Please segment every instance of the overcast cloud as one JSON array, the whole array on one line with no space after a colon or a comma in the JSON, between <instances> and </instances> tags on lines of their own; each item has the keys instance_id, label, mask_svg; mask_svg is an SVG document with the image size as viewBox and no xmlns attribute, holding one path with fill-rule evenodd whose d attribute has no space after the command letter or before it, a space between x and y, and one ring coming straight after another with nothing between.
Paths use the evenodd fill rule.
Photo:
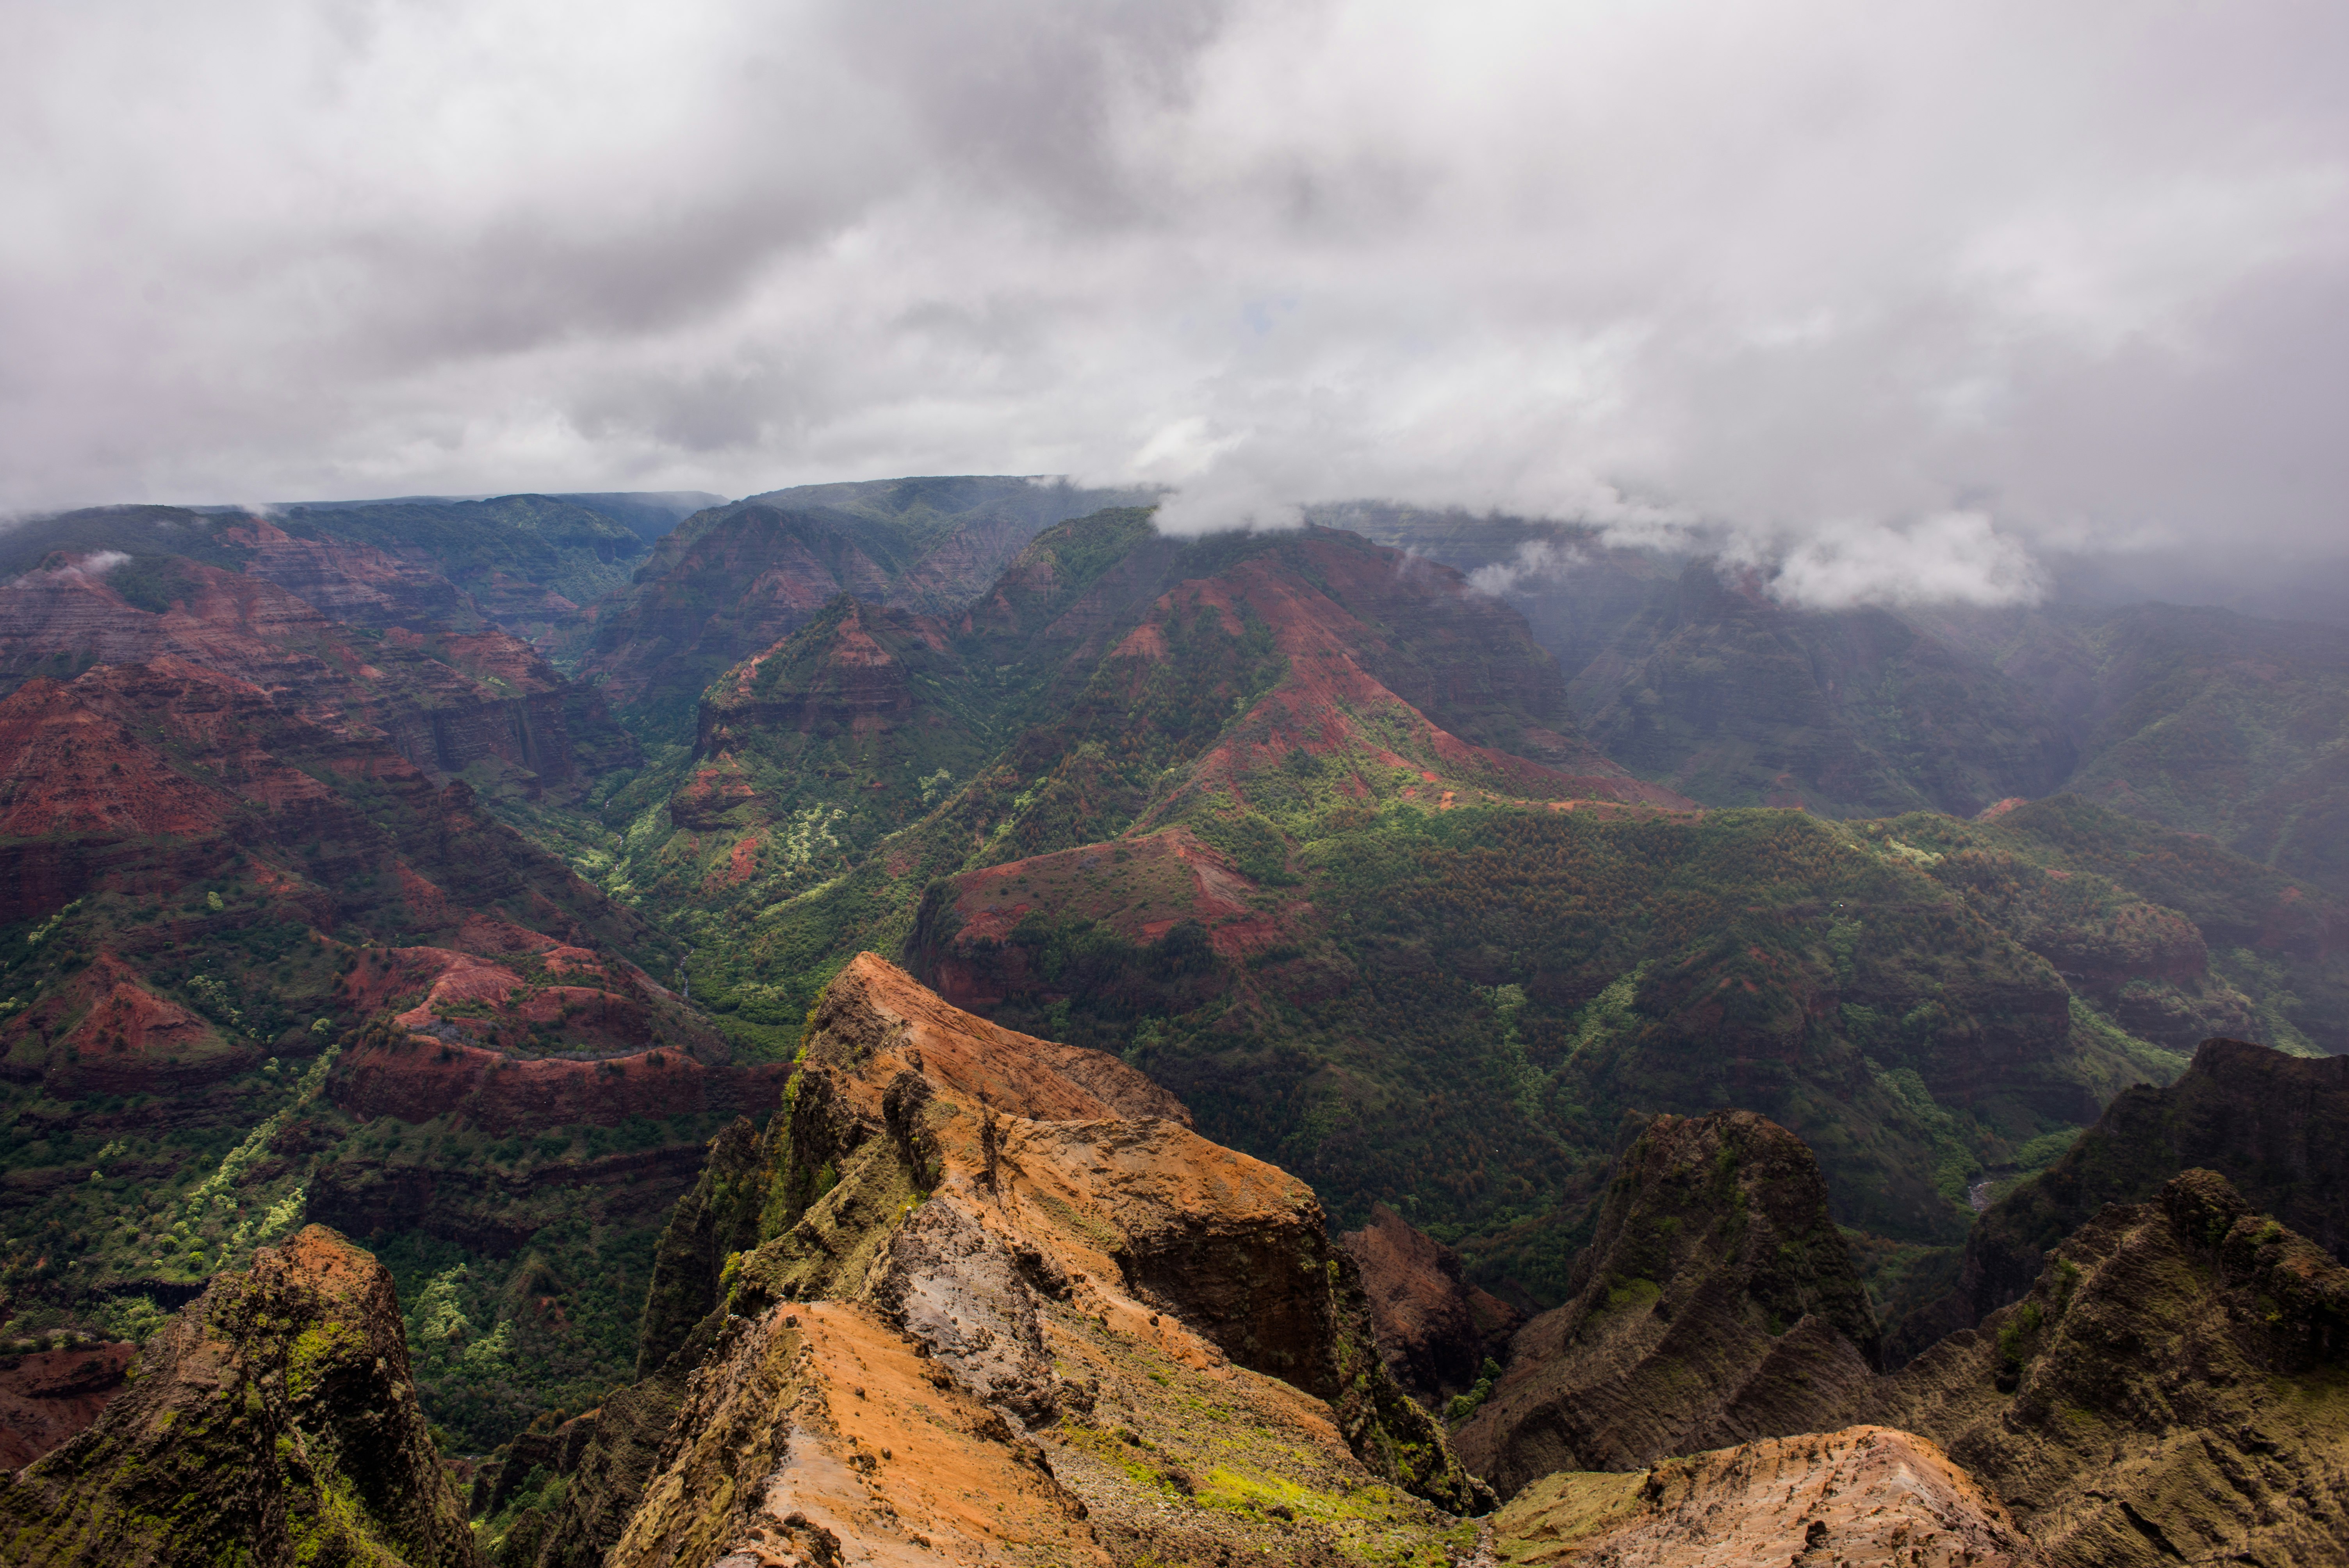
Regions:
<instances>
[{"instance_id":1,"label":"overcast cloud","mask_svg":"<svg viewBox=\"0 0 2349 1568\"><path fill-rule=\"evenodd\" d=\"M2342 533L2349 483L2349 7L2332 0L1525 5L1112 3L612 4L598 0L74 5L4 0L0 69L0 508L558 488L752 490L908 472L1043 472L1175 484L1170 527L1278 521L1309 502L1369 497L1598 521L1633 539L1698 534L1778 565L1781 592L1803 600L2028 597L2039 552L2160 546L2321 548Z\"/></svg>"}]
</instances>

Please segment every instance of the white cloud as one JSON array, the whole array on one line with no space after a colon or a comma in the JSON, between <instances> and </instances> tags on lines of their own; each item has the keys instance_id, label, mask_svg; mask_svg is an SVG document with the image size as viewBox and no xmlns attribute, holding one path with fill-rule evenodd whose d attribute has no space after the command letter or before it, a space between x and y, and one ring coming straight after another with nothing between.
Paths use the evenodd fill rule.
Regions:
<instances>
[{"instance_id":1,"label":"white cloud","mask_svg":"<svg viewBox=\"0 0 2349 1568\"><path fill-rule=\"evenodd\" d=\"M2349 386L2349 106L2336 89L2349 10L2320 0L2252 0L2225 8L1981 0L1439 7L1394 0L1062 0L659 5L642 0L505 0L392 6L367 0L129 1L112 7L16 6L0 77L0 507L552 487L758 490L796 481L922 471L1055 472L1178 484L1169 526L1279 525L1301 504L1357 496L1577 518L1646 538L1705 536L1777 562L1786 593L2027 593L2035 544L2313 539L2337 530L2349 453L2332 428Z\"/></svg>"},{"instance_id":2,"label":"white cloud","mask_svg":"<svg viewBox=\"0 0 2349 1568\"><path fill-rule=\"evenodd\" d=\"M1588 561L1588 553L1571 542L1537 538L1522 542L1510 559L1480 566L1467 574L1470 586L1479 593L1498 596L1545 582L1561 581Z\"/></svg>"},{"instance_id":3,"label":"white cloud","mask_svg":"<svg viewBox=\"0 0 2349 1568\"><path fill-rule=\"evenodd\" d=\"M1787 603L1816 609L1836 609L1864 603L1900 605L1941 603L1989 605L2039 600L2047 589L2044 575L2021 541L1999 531L1988 516L1979 512L1949 512L1903 526L1849 521L1823 526L1792 543L1774 563L1770 581L1773 595Z\"/></svg>"}]
</instances>

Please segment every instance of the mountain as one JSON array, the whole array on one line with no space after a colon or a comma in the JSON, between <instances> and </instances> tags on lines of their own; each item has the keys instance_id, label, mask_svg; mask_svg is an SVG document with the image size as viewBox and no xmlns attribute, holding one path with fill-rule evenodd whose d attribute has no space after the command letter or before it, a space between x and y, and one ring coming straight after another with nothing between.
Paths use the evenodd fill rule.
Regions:
<instances>
[{"instance_id":1,"label":"mountain","mask_svg":"<svg viewBox=\"0 0 2349 1568\"><path fill-rule=\"evenodd\" d=\"M1629 1470L1672 1456L1824 1429L1843 1402L1871 1380L1878 1354L1878 1326L1843 1237L1828 1216L1826 1187L1812 1152L1787 1131L1747 1111L1689 1119L1663 1116L1649 1127L1619 1161L1594 1238L1576 1264L1574 1298L1524 1326L1511 1344L1506 1374L1454 1439L1463 1460L1506 1497L1555 1470Z\"/></svg>"},{"instance_id":2,"label":"mountain","mask_svg":"<svg viewBox=\"0 0 2349 1568\"><path fill-rule=\"evenodd\" d=\"M1796 1556L1940 1493L1909 1533L1953 1532L1940 1561L1958 1562L1985 1519L2008 1530L1999 1550L2057 1564L2246 1561L2316 1564L2338 1561L2349 1543L2342 1462L2349 1439L2338 1391L2349 1340L2349 1268L2248 1202L2215 1171L2190 1169L2160 1183L2147 1202L2103 1204L2050 1250L2025 1296L1940 1342L1894 1376L1873 1375L1860 1350L1873 1328L1806 1150L1747 1112L1656 1123L1618 1161L1599 1235L1577 1265L1584 1294L1518 1333L1506 1374L1454 1439L1461 1456L1514 1498L1496 1523L1505 1561L1684 1561L1765 1560L1773 1535L1793 1537ZM1883 1488L1853 1460L1878 1444L1908 1466L1907 1502L1888 1507L1837 1494ZM2272 1142L2239 1119L2222 1143L2235 1158ZM1745 1434L1776 1434L1671 1460Z\"/></svg>"},{"instance_id":3,"label":"mountain","mask_svg":"<svg viewBox=\"0 0 2349 1568\"><path fill-rule=\"evenodd\" d=\"M952 999L1012 1026L1120 1052L1182 1095L1215 1136L1306 1174L1352 1223L1381 1202L1464 1253L1475 1279L1526 1306L1562 1301L1568 1259L1588 1233L1619 1117L1748 1106L1820 1150L1838 1220L1877 1236L1870 1270L1918 1268L1962 1240L1980 1185L2038 1170L2130 1083L2174 1078L2201 1037L2265 1032L2305 1051L2335 1037L2343 974L2330 902L2214 844L2064 799L1971 823L1923 813L1846 827L1785 811L1690 813L1679 797L1628 776L1579 736L1560 670L1508 606L1454 571L1332 529L1186 542L1157 535L1144 512L1115 510L1047 530L954 622L843 595L710 684L697 707L696 746L609 794L598 825L616 896L676 913L698 995L739 1050L784 1055L818 989L857 950L890 952Z\"/></svg>"},{"instance_id":4,"label":"mountain","mask_svg":"<svg viewBox=\"0 0 2349 1568\"><path fill-rule=\"evenodd\" d=\"M2049 1251L2110 1203L2144 1203L2183 1171L2207 1168L2228 1179L2246 1201L2343 1259L2349 1260L2349 1173L2339 1132L2349 1121L2349 1058L2301 1059L2244 1041L2214 1038L2201 1043L2185 1074L2166 1088L2139 1085L2120 1094L2054 1165L1990 1204L1968 1235L1955 1287L1946 1298L1919 1309L1897 1337L1909 1355L2022 1297L2042 1274Z\"/></svg>"},{"instance_id":5,"label":"mountain","mask_svg":"<svg viewBox=\"0 0 2349 1568\"><path fill-rule=\"evenodd\" d=\"M254 1256L249 1270L221 1275L142 1351L137 1380L85 1431L13 1478L0 1471L0 1522L13 1563L33 1568L312 1562L472 1568L481 1563L460 1502L440 1461L409 1377L409 1357L388 1271L324 1227L311 1226Z\"/></svg>"},{"instance_id":6,"label":"mountain","mask_svg":"<svg viewBox=\"0 0 2349 1568\"><path fill-rule=\"evenodd\" d=\"M36 676L68 681L94 665L121 665L169 657L253 686L272 702L320 725L375 729L409 762L444 779L468 773L484 786L528 794L582 792L597 775L636 761L636 746L609 718L594 695L567 682L527 645L493 627L460 633L423 617L421 631L397 623L379 627L340 623L261 575L230 572L178 556L119 562L98 555L60 559L0 587L0 691Z\"/></svg>"},{"instance_id":7,"label":"mountain","mask_svg":"<svg viewBox=\"0 0 2349 1568\"><path fill-rule=\"evenodd\" d=\"M1326 509L1324 518L1459 567L1516 607L1565 669L1589 736L1619 763L1710 806L1789 805L1839 818L1930 810L1969 817L2002 799L2073 792L2162 826L2202 834L2339 897L2349 896L2349 863L2342 855L2344 778L2336 742L2349 705L2349 633L2336 624L2262 617L2216 606L2059 598L2038 606L1809 609L1776 602L1754 573L1719 562L1608 544L1596 529L1370 505Z\"/></svg>"},{"instance_id":8,"label":"mountain","mask_svg":"<svg viewBox=\"0 0 2349 1568\"><path fill-rule=\"evenodd\" d=\"M1924 809L1970 816L2004 798L2042 796L2061 788L2075 762L2072 736L2050 696L2002 669L1995 654L1917 617L1872 607L1823 613L1779 603L1753 569L1609 545L1592 529L1357 505L1332 512L1369 537L1413 549L1457 567L1525 614L1537 637L1558 658L1591 738L1626 768L1711 806L1796 806L1830 817L1881 816Z\"/></svg>"},{"instance_id":9,"label":"mountain","mask_svg":"<svg viewBox=\"0 0 2349 1568\"><path fill-rule=\"evenodd\" d=\"M1499 1298L1466 1282L1460 1254L1410 1225L1393 1209L1374 1204L1368 1225L1337 1238L1361 1272L1380 1351L1396 1382L1432 1408L1443 1408L1492 1374L1524 1316Z\"/></svg>"},{"instance_id":10,"label":"mountain","mask_svg":"<svg viewBox=\"0 0 2349 1568\"><path fill-rule=\"evenodd\" d=\"M2349 1274L2321 1248L2253 1209L2216 1172L2192 1170L2169 1181L2149 1202L2107 1205L2056 1249L2027 1297L1940 1343L1878 1390L1864 1416L1930 1436L2003 1502L2054 1564L2137 1565L2198 1561L2245 1561L2315 1565L2349 1556L2349 1429L2339 1392L2349 1347Z\"/></svg>"},{"instance_id":11,"label":"mountain","mask_svg":"<svg viewBox=\"0 0 2349 1568\"><path fill-rule=\"evenodd\" d=\"M1932 1564L1936 1568L2039 1568L2044 1561L1999 1503L1928 1439L1879 1427L1861 1426L1829 1433L1760 1440L1621 1473L1558 1472L1526 1487L1494 1517L1494 1556L1510 1565L1606 1564L1610 1568L1693 1568L1712 1564Z\"/></svg>"},{"instance_id":12,"label":"mountain","mask_svg":"<svg viewBox=\"0 0 2349 1568\"><path fill-rule=\"evenodd\" d=\"M269 509L264 516L236 509L139 506L87 509L25 521L0 534L0 574L22 574L57 555L78 559L107 552L129 556L129 576L144 576L150 562L176 557L267 578L336 619L360 625L437 626L463 633L495 627L547 648L584 624L582 607L620 587L645 553L664 507L628 499L517 495L478 501L426 498L384 502L303 504ZM609 511L582 501L612 500Z\"/></svg>"},{"instance_id":13,"label":"mountain","mask_svg":"<svg viewBox=\"0 0 2349 1568\"><path fill-rule=\"evenodd\" d=\"M844 967L817 1004L791 1108L755 1140L747 1128L720 1139L723 1181L706 1181L671 1225L645 1321L644 1381L593 1423L554 1508L522 1506L488 1525L492 1538L535 1544L512 1561L635 1564L786 1551L814 1561L1215 1562L1237 1553L1361 1553L1423 1563L1469 1544L1454 1512L1491 1502L1453 1460L1434 1422L1393 1385L1368 1338L1368 1306L1309 1191L1287 1174L1201 1139L1169 1096L1112 1057L1005 1032L948 1006L869 954Z\"/></svg>"},{"instance_id":14,"label":"mountain","mask_svg":"<svg viewBox=\"0 0 2349 1568\"><path fill-rule=\"evenodd\" d=\"M2208 833L2231 849L2339 896L2349 892L2349 772L2336 741L2349 717L2349 628L2263 620L2217 609L2144 604L2119 611L2083 632L2076 661L2093 676L2093 699L2075 721L2083 733L2080 765L2066 787L2116 810L2183 830Z\"/></svg>"},{"instance_id":15,"label":"mountain","mask_svg":"<svg viewBox=\"0 0 2349 1568\"><path fill-rule=\"evenodd\" d=\"M662 537L629 584L599 606L582 672L647 732L683 738L702 690L725 669L790 635L842 593L930 614L951 614L978 594L1030 539L1053 523L1139 497L1012 478L936 478L814 486L769 492L696 514Z\"/></svg>"},{"instance_id":16,"label":"mountain","mask_svg":"<svg viewBox=\"0 0 2349 1568\"><path fill-rule=\"evenodd\" d=\"M19 1300L112 1337L310 1216L386 1239L387 1260L440 1318L480 1325L481 1339L419 1360L442 1420L497 1439L543 1408L550 1388L599 1385L628 1350L619 1326L570 1321L564 1307L612 1311L643 1283L652 1238L716 1124L776 1102L781 1070L736 1062L707 1021L648 975L671 951L644 923L484 811L471 789L413 766L374 725L307 717L295 698L166 652L145 663L98 664L67 683L35 676L0 703L0 860L9 926L0 951L1 1282ZM277 589L227 577L264 601Z\"/></svg>"}]
</instances>

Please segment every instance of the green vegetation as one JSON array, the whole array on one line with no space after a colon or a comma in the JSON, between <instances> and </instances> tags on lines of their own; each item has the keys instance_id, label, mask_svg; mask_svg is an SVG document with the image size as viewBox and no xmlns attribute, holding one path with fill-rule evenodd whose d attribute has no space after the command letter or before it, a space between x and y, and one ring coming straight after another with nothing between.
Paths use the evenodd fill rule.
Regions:
<instances>
[{"instance_id":1,"label":"green vegetation","mask_svg":"<svg viewBox=\"0 0 2349 1568\"><path fill-rule=\"evenodd\" d=\"M1820 1153L1842 1221L1889 1248L1887 1286L1965 1234L1978 1182L2012 1183L2129 1083L2175 1078L2193 1041L2266 1016L2314 1029L2344 984L2332 961L2262 944L2257 960L2197 966L2200 930L2240 944L2290 899L2288 881L2211 846L2064 799L1980 824L1927 813L1841 824L1774 810L1676 816L1604 805L1553 810L1482 757L1439 749L1411 708L1310 696L1247 602L1216 611L1189 584L1264 569L1342 593L1312 537L1230 535L1187 547L1154 538L1142 513L1109 513L1048 531L944 654L898 642L915 708L879 738L760 724L758 714L821 696L827 642L849 610L841 603L755 669L713 686L706 713L732 734L718 764L677 754L605 798L606 885L689 942L692 988L740 1048L780 1058L821 985L860 948L898 955L926 975L949 959L1001 1023L1122 1054L1185 1098L1206 1132L1306 1175L1345 1223L1382 1200L1466 1253L1478 1276L1554 1300L1626 1115L1744 1105L1791 1126ZM1360 598L1346 604L1384 640L1380 668L1409 672L1421 630ZM1222 855L1241 883L1208 910L1170 828ZM1502 707L1433 707L1459 732L1512 735ZM738 785L714 817L693 771L714 768ZM1146 621L1153 657L1101 657ZM1237 946L1217 934L1253 920L1278 933ZM1001 908L999 935L969 935L973 913ZM1090 616L1084 653L1059 627Z\"/></svg>"}]
</instances>

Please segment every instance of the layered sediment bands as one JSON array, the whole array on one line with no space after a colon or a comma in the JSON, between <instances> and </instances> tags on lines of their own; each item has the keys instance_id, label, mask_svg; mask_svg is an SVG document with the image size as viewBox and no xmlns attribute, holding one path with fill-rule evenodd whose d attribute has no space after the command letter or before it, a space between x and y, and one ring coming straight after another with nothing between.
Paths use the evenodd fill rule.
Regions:
<instances>
[{"instance_id":1,"label":"layered sediment bands","mask_svg":"<svg viewBox=\"0 0 2349 1568\"><path fill-rule=\"evenodd\" d=\"M67 680L95 665L131 665L174 659L248 684L287 714L388 744L412 765L445 776L487 761L522 773L523 787L573 790L599 769L636 760L635 744L605 715L598 698L568 682L527 645L497 629L451 630L434 624L362 630L337 623L270 581L173 558L140 563L142 604L123 597L110 572L70 563L26 574L0 588L0 685L12 688L35 676Z\"/></svg>"},{"instance_id":2,"label":"layered sediment bands","mask_svg":"<svg viewBox=\"0 0 2349 1568\"><path fill-rule=\"evenodd\" d=\"M1495 1556L1511 1568L1541 1568L1569 1563L1594 1568L1727 1568L1733 1564L1836 1564L1842 1568L2040 1568L2043 1559L2000 1506L1930 1440L1901 1431L1863 1425L1829 1433L1775 1439L1663 1461L1651 1470L1619 1473L1562 1472L1537 1480L1514 1498L1494 1519Z\"/></svg>"},{"instance_id":3,"label":"layered sediment bands","mask_svg":"<svg viewBox=\"0 0 2349 1568\"><path fill-rule=\"evenodd\" d=\"M1535 1319L1516 1336L1506 1376L1454 1441L1463 1460L1506 1496L1550 1471L1636 1470L1660 1458L1753 1439L1817 1430L1870 1385L1878 1346L1876 1324L1840 1232L1828 1216L1825 1184L1810 1150L1787 1130L1747 1111L1725 1111L1701 1118L1658 1117L1620 1161L1591 1246L1576 1264L1574 1300Z\"/></svg>"},{"instance_id":4,"label":"layered sediment bands","mask_svg":"<svg viewBox=\"0 0 2349 1568\"><path fill-rule=\"evenodd\" d=\"M788 1065L709 1066L674 1047L584 1059L523 1057L389 1028L374 1028L351 1047L338 1063L330 1091L336 1105L363 1117L390 1114L413 1124L454 1112L482 1130L501 1134L523 1129L577 1124L616 1125L630 1117L714 1112L762 1114L776 1104L790 1071Z\"/></svg>"},{"instance_id":5,"label":"layered sediment bands","mask_svg":"<svg viewBox=\"0 0 2349 1568\"><path fill-rule=\"evenodd\" d=\"M267 580L335 620L356 625L379 626L424 624L479 624L481 614L463 592L427 561L400 558L369 544L330 538L296 538L265 519L257 518L221 534L222 542L251 549L244 573Z\"/></svg>"},{"instance_id":6,"label":"layered sediment bands","mask_svg":"<svg viewBox=\"0 0 2349 1568\"><path fill-rule=\"evenodd\" d=\"M1882 1386L1854 1413L1930 1436L2004 1503L2054 1563L2121 1568L2194 1561L2327 1565L2349 1560L2349 1402L2342 1392L2349 1358L2349 1274L2323 1249L2253 1210L2220 1175L2192 1170L2171 1180L2152 1202L2107 1206L2054 1251L2028 1296L1941 1342Z\"/></svg>"},{"instance_id":7,"label":"layered sediment bands","mask_svg":"<svg viewBox=\"0 0 2349 1568\"><path fill-rule=\"evenodd\" d=\"M43 1062L66 1091L130 1092L140 1085L193 1087L254 1059L253 1045L154 987L152 975L256 924L293 923L326 941L363 942L391 932L445 943L377 950L339 985L341 1008L363 1013L394 1004L409 1031L507 1046L566 1041L617 1051L662 1042L721 1054L714 1032L607 945L646 937L641 923L479 809L463 783L440 788L368 732L325 727L287 711L250 683L166 655L150 664L98 667L65 685L36 678L0 702L0 872L14 919L55 914L78 899L112 894L99 952L5 1026L9 1041L47 1041Z\"/></svg>"},{"instance_id":8,"label":"layered sediment bands","mask_svg":"<svg viewBox=\"0 0 2349 1568\"><path fill-rule=\"evenodd\" d=\"M1371 1223L1337 1239L1360 1271L1381 1354L1398 1383L1431 1405L1474 1384L1485 1359L1506 1357L1509 1339L1524 1323L1524 1315L1492 1295L1466 1283L1460 1255L1413 1227L1385 1204L1373 1204Z\"/></svg>"},{"instance_id":9,"label":"layered sediment bands","mask_svg":"<svg viewBox=\"0 0 2349 1568\"><path fill-rule=\"evenodd\" d=\"M2349 1146L2340 1132L2349 1122L2349 1057L2301 1058L2240 1039L2202 1041L2187 1072L2167 1088L2142 1084L2123 1091L2054 1166L1992 1205L1969 1234L1957 1288L1949 1297L1922 1308L1894 1336L1893 1354L1902 1361L1947 1332L1968 1326L2030 1290L2044 1268L2048 1251L2109 1202L2143 1202L2182 1170L2199 1166L2220 1171L2254 1205L2341 1258L2349 1255Z\"/></svg>"},{"instance_id":10,"label":"layered sediment bands","mask_svg":"<svg viewBox=\"0 0 2349 1568\"><path fill-rule=\"evenodd\" d=\"M646 1320L640 1400L678 1410L648 1472L632 1479L619 1456L646 1453L654 1411L604 1416L580 1470L540 1553L541 1563L583 1563L611 1541L610 1563L803 1560L1216 1563L1269 1549L1318 1560L1385 1538L1412 1558L1461 1545L1451 1520L1406 1491L1462 1510L1485 1496L1445 1450L1440 1429L1397 1388L1378 1358L1355 1271L1325 1236L1318 1203L1293 1178L1197 1137L1164 1092L1113 1057L1010 1033L954 1008L869 954L843 969L812 1013L801 1074L761 1144L731 1129L664 1241ZM625 1497L641 1496L615 1538Z\"/></svg>"},{"instance_id":11,"label":"layered sediment bands","mask_svg":"<svg viewBox=\"0 0 2349 1568\"><path fill-rule=\"evenodd\" d=\"M457 1494L441 1466L416 1400L390 1274L369 1255L315 1224L278 1248L261 1250L248 1274L221 1276L145 1347L139 1379L109 1404L92 1426L10 1480L0 1475L0 1532L15 1565L121 1568L232 1562L384 1563L471 1568L480 1562Z\"/></svg>"},{"instance_id":12,"label":"layered sediment bands","mask_svg":"<svg viewBox=\"0 0 2349 1568\"><path fill-rule=\"evenodd\" d=\"M936 680L951 680L963 673L949 654L946 626L930 618L874 606L843 596L802 634L778 643L728 672L702 698L696 748L703 756L725 749L735 726L777 730L878 728L911 717L919 702L911 681L916 672Z\"/></svg>"}]
</instances>

